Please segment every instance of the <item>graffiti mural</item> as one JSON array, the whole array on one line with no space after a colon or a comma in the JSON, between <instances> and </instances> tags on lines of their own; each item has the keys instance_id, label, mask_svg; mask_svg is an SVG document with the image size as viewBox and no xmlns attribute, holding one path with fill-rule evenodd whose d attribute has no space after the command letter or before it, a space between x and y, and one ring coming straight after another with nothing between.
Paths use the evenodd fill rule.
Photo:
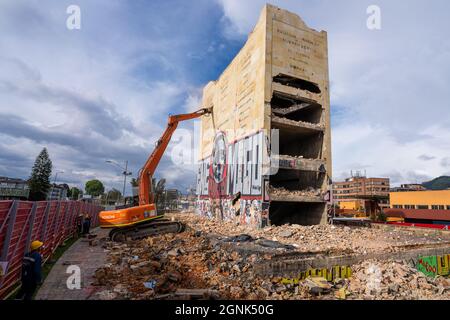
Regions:
<instances>
[{"instance_id":1,"label":"graffiti mural","mask_svg":"<svg viewBox=\"0 0 450 320\"><path fill-rule=\"evenodd\" d=\"M208 218L213 218L225 221L236 222L242 224L251 225L260 228L267 225L267 212L262 211L262 200L238 200L234 206L231 199L205 199L203 200L197 200L196 207L197 214L204 216Z\"/></svg>"},{"instance_id":2,"label":"graffiti mural","mask_svg":"<svg viewBox=\"0 0 450 320\"><path fill-rule=\"evenodd\" d=\"M450 274L450 253L442 256L436 256L420 257L417 262L416 266L418 270L427 276L433 277L438 275L442 276L446 276Z\"/></svg>"},{"instance_id":3,"label":"graffiti mural","mask_svg":"<svg viewBox=\"0 0 450 320\"><path fill-rule=\"evenodd\" d=\"M263 198L263 163L269 158L263 153L267 152L265 133L262 131L229 144L225 132L218 132L215 137L211 156L199 162L197 174L197 194L199 198L197 205L197 214L226 221L233 221L238 223L260 227L267 224L268 219L267 212L262 210Z\"/></svg>"},{"instance_id":4,"label":"graffiti mural","mask_svg":"<svg viewBox=\"0 0 450 320\"><path fill-rule=\"evenodd\" d=\"M309 277L324 277L327 281L331 282L338 279L349 279L352 275L352 271L351 267L347 266L335 266L330 269L324 268L323 269L309 268L305 271L301 271L297 277L293 278L282 278L280 283L285 284L298 285L302 281Z\"/></svg>"},{"instance_id":5,"label":"graffiti mural","mask_svg":"<svg viewBox=\"0 0 450 320\"><path fill-rule=\"evenodd\" d=\"M212 218L212 216L211 205L210 200L197 200L196 207L197 214L210 218Z\"/></svg>"},{"instance_id":6,"label":"graffiti mural","mask_svg":"<svg viewBox=\"0 0 450 320\"><path fill-rule=\"evenodd\" d=\"M260 200L241 200L241 208L243 208L242 215L241 213L240 219L240 223L243 224L251 225L256 226L260 226L261 224L261 205L262 201Z\"/></svg>"}]
</instances>

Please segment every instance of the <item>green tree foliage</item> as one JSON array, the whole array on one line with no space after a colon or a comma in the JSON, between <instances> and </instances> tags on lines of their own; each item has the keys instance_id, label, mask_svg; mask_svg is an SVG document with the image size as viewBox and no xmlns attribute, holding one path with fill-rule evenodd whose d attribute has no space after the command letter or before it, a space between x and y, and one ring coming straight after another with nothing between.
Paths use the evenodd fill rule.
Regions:
<instances>
[{"instance_id":1,"label":"green tree foliage","mask_svg":"<svg viewBox=\"0 0 450 320\"><path fill-rule=\"evenodd\" d=\"M118 190L114 188L107 192L107 195L108 201L114 200L117 201L122 198L122 193Z\"/></svg>"},{"instance_id":2,"label":"green tree foliage","mask_svg":"<svg viewBox=\"0 0 450 320\"><path fill-rule=\"evenodd\" d=\"M103 194L105 190L102 182L96 179L88 181L87 181L85 185L85 190L87 194L95 197L100 195Z\"/></svg>"},{"instance_id":3,"label":"green tree foliage","mask_svg":"<svg viewBox=\"0 0 450 320\"><path fill-rule=\"evenodd\" d=\"M82 190L80 190L80 189L76 187L72 187L70 190L70 195L69 197L74 200L78 200L78 199L82 194Z\"/></svg>"},{"instance_id":4,"label":"green tree foliage","mask_svg":"<svg viewBox=\"0 0 450 320\"><path fill-rule=\"evenodd\" d=\"M136 178L132 178L130 182L131 186L134 187L138 187L138 182Z\"/></svg>"},{"instance_id":5,"label":"green tree foliage","mask_svg":"<svg viewBox=\"0 0 450 320\"><path fill-rule=\"evenodd\" d=\"M158 181L154 178L152 178L152 191L154 196L154 200L156 204L157 209L161 212L164 210L164 195L166 179L161 179Z\"/></svg>"},{"instance_id":6,"label":"green tree foliage","mask_svg":"<svg viewBox=\"0 0 450 320\"><path fill-rule=\"evenodd\" d=\"M385 213L382 211L381 210L378 214L376 221L381 222L385 222L387 221L387 217Z\"/></svg>"},{"instance_id":7,"label":"green tree foliage","mask_svg":"<svg viewBox=\"0 0 450 320\"><path fill-rule=\"evenodd\" d=\"M33 201L39 201L47 199L47 194L50 188L50 178L52 170L52 162L50 159L47 149L44 147L37 157L34 164L32 169L31 176L28 182L29 183L30 193L29 199Z\"/></svg>"}]
</instances>

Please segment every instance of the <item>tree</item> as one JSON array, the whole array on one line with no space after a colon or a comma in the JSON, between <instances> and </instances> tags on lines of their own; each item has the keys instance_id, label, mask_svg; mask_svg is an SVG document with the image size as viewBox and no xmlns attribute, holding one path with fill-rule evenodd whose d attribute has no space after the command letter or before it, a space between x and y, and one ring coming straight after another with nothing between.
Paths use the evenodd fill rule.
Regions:
<instances>
[{"instance_id":1,"label":"tree","mask_svg":"<svg viewBox=\"0 0 450 320\"><path fill-rule=\"evenodd\" d=\"M85 185L85 189L86 193L90 195L95 197L100 195L104 193L105 190L102 182L96 179L88 181L87 181Z\"/></svg>"},{"instance_id":2,"label":"tree","mask_svg":"<svg viewBox=\"0 0 450 320\"><path fill-rule=\"evenodd\" d=\"M72 187L70 190L70 196L68 195L71 199L75 200L79 200L78 199L82 194L82 190L80 190L80 189L76 187Z\"/></svg>"},{"instance_id":3,"label":"tree","mask_svg":"<svg viewBox=\"0 0 450 320\"><path fill-rule=\"evenodd\" d=\"M122 193L118 190L114 188L110 190L109 190L107 194L107 197L108 201L113 201L111 200L117 201L122 197Z\"/></svg>"},{"instance_id":4,"label":"tree","mask_svg":"<svg viewBox=\"0 0 450 320\"><path fill-rule=\"evenodd\" d=\"M50 178L52 170L52 161L50 160L48 152L44 147L37 157L34 164L32 169L31 176L28 182L29 183L30 193L29 199L33 201L39 201L47 199L47 194L50 188Z\"/></svg>"},{"instance_id":5,"label":"tree","mask_svg":"<svg viewBox=\"0 0 450 320\"><path fill-rule=\"evenodd\" d=\"M152 192L154 197L154 201L158 210L162 212L165 208L164 207L164 198L165 184L166 180L165 179L161 179L157 182L155 178L152 178Z\"/></svg>"},{"instance_id":6,"label":"tree","mask_svg":"<svg viewBox=\"0 0 450 320\"><path fill-rule=\"evenodd\" d=\"M130 182L131 186L134 187L138 187L138 180L136 178L132 178Z\"/></svg>"}]
</instances>

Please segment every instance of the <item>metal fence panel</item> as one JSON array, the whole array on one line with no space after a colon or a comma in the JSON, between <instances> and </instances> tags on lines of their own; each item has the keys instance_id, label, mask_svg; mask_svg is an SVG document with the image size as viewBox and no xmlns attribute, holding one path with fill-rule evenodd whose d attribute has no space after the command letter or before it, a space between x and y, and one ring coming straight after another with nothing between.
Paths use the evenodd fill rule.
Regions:
<instances>
[{"instance_id":1,"label":"metal fence panel","mask_svg":"<svg viewBox=\"0 0 450 320\"><path fill-rule=\"evenodd\" d=\"M44 261L49 258L59 245L76 233L76 218L79 214L88 213L92 216L92 227L98 226L98 214L103 208L95 205L78 201L43 201L35 202L12 200L0 201L0 299L5 298L20 280L22 261L32 240L39 240L44 242L43 257Z\"/></svg>"}]
</instances>

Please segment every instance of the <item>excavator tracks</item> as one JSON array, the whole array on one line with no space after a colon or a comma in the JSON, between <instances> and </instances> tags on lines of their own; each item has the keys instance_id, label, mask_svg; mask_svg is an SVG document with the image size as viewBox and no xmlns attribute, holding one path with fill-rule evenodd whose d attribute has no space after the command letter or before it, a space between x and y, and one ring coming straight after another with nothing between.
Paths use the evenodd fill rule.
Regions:
<instances>
[{"instance_id":1,"label":"excavator tracks","mask_svg":"<svg viewBox=\"0 0 450 320\"><path fill-rule=\"evenodd\" d=\"M124 242L128 240L136 240L152 236L168 233L179 233L184 231L185 227L181 222L176 221L172 221L165 219L160 219L156 220L153 220L147 223L140 224L124 228L116 228L110 231L109 236L112 241L119 242Z\"/></svg>"}]
</instances>

